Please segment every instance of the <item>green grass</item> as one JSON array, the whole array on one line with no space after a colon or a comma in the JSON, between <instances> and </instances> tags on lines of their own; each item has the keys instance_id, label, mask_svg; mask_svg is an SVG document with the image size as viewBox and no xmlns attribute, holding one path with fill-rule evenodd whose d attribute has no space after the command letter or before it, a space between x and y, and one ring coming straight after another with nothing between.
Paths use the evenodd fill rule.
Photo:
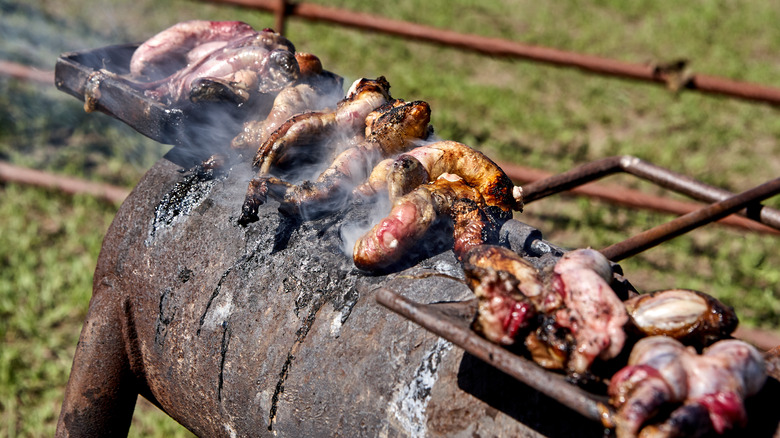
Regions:
<instances>
[{"instance_id":1,"label":"green grass","mask_svg":"<svg viewBox=\"0 0 780 438\"><path fill-rule=\"evenodd\" d=\"M607 78L531 63L494 58L291 18L286 34L300 50L318 54L326 68L343 75L347 83L359 77L387 76L395 97L427 100L433 108L432 122L441 137L466 142L496 158L557 172L603 157L627 153L737 192L780 175L780 120L774 107L686 92L677 96L659 86ZM315 2L460 31L642 63L689 59L692 71L780 87L780 65L775 58L780 48L780 9L771 2L637 1L552 2L516 1L476 2L462 0L375 2L323 0ZM80 328L89 299L92 273L102 237L117 207L86 198L62 196L43 190L7 185L0 187L0 432L4 436L51 436ZM0 77L0 160L131 188L168 147L153 142L105 115L84 113L80 102L50 87ZM0 58L51 70L59 53L145 39L175 22L191 19L244 20L258 28L273 26L270 14L183 0L67 0L63 2L0 0ZM736 307L743 324L776 330L780 327L780 263L776 237L709 225L621 263L630 281L642 291L684 286L709 292ZM519 218L539 228L549 240L562 245L603 247L669 220L670 216L624 209L585 199L554 197L531 204ZM182 436L188 433L155 408L143 403L135 413L132 436ZM663 191L623 175L607 181L659 194ZM780 208L777 196L767 203Z\"/></svg>"},{"instance_id":2,"label":"green grass","mask_svg":"<svg viewBox=\"0 0 780 438\"><path fill-rule=\"evenodd\" d=\"M2 281L0 285L0 335L4 341L0 353L0 433L7 436L42 436L50 433L61 403L62 383L66 381L78 330L74 330L84 318L91 288L91 277L83 273L93 270L103 234L116 210L114 206L106 206L85 197L67 198L38 190L8 184L3 190L0 215L3 219L0 237Z\"/></svg>"},{"instance_id":3,"label":"green grass","mask_svg":"<svg viewBox=\"0 0 780 438\"><path fill-rule=\"evenodd\" d=\"M4 341L0 353L0 434L4 436L51 436L56 422L75 347L91 293L91 273L94 269L102 238L118 208L83 196L69 197L38 189L9 184L3 188L0 215L3 219L0 232L0 270L2 277L0 284L0 337ZM150 405L144 404L143 414L134 420L133 428L135 436L184 436L183 429Z\"/></svg>"}]
</instances>

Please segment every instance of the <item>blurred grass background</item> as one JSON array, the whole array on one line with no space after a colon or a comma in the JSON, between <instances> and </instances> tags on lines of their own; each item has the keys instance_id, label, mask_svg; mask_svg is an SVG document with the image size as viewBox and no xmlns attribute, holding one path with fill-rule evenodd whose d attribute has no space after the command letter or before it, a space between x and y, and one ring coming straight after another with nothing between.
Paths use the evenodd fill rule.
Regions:
<instances>
[{"instance_id":1,"label":"blurred grass background","mask_svg":"<svg viewBox=\"0 0 780 438\"><path fill-rule=\"evenodd\" d=\"M659 86L604 78L538 64L490 58L446 48L292 19L288 21L287 35L299 50L318 54L326 68L344 76L347 84L359 77L387 76L395 97L427 100L433 108L432 122L438 135L480 148L495 158L559 173L581 163L618 154L630 154L738 193L780 175L780 122L776 108L688 92L676 96ZM695 72L780 87L780 3L754 1L642 1L538 2L529 0L484 2L456 0L378 2L316 0L320 3L459 31L637 62L665 62L686 58ZM118 207L83 196L70 196L35 188L4 184L0 194L0 436L52 436L80 327L91 295L91 279L103 235ZM169 147L155 143L103 114L85 114L79 101L48 86L0 77L0 159L14 164L131 188ZM143 40L174 23L188 19L243 20L259 29L274 26L270 14L185 0L0 0L0 58L51 71L59 53ZM705 291L735 307L744 325L772 330L780 328L780 256L776 248L779 238L712 225L690 233L621 263L631 282L642 291L684 286ZM547 239L564 246L601 248L671 219L668 215L629 210L590 200L557 196L533 204L518 218L544 231ZM131 431L131 436L185 436L189 433L152 406L140 400ZM613 176L607 181L661 195L661 190L627 176ZM780 208L776 197L766 203Z\"/></svg>"}]
</instances>

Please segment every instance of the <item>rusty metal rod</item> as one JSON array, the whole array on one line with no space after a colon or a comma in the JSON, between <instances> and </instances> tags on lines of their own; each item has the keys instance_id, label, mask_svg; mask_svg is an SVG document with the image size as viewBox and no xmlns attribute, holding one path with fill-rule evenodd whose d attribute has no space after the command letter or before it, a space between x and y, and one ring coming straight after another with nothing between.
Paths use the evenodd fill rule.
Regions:
<instances>
[{"instance_id":1,"label":"rusty metal rod","mask_svg":"<svg viewBox=\"0 0 780 438\"><path fill-rule=\"evenodd\" d=\"M553 194L572 189L587 183L618 172L624 172L641 178L665 188L691 197L698 200L711 203L725 200L735 195L729 191L712 186L687 176L653 164L632 156L615 156L587 163L569 171L524 185L524 202L527 204ZM756 203L740 214L752 220L769 226L775 229L780 229L780 210L773 209Z\"/></svg>"},{"instance_id":2,"label":"rusty metal rod","mask_svg":"<svg viewBox=\"0 0 780 438\"><path fill-rule=\"evenodd\" d=\"M275 29L279 34L284 35L286 34L286 22L289 9L289 2L285 0L275 0L276 2L274 13L275 15Z\"/></svg>"},{"instance_id":3,"label":"rusty metal rod","mask_svg":"<svg viewBox=\"0 0 780 438\"><path fill-rule=\"evenodd\" d=\"M606 257L614 263L637 254L680 235L733 213L751 204L756 203L780 193L780 177L766 183L705 207L694 212L684 215L664 224L652 228L618 243L609 246L599 251Z\"/></svg>"},{"instance_id":4,"label":"rusty metal rod","mask_svg":"<svg viewBox=\"0 0 780 438\"><path fill-rule=\"evenodd\" d=\"M58 190L70 194L84 194L96 197L118 205L127 197L130 191L124 188L110 185L91 182L76 178L54 175L42 171L10 165L9 163L0 162L0 181L36 186L42 188Z\"/></svg>"},{"instance_id":5,"label":"rusty metal rod","mask_svg":"<svg viewBox=\"0 0 780 438\"><path fill-rule=\"evenodd\" d=\"M592 182L570 189L569 193L574 196L582 196L599 200L624 207L671 214L677 216L689 213L702 207L700 203L684 201L655 195L617 185ZM527 184L554 176L552 172L542 170L505 162L496 162L513 181L518 184ZM768 226L740 215L731 215L719 220L719 224L741 229L770 234L780 234L780 230Z\"/></svg>"},{"instance_id":6,"label":"rusty metal rod","mask_svg":"<svg viewBox=\"0 0 780 438\"><path fill-rule=\"evenodd\" d=\"M534 363L480 337L467 324L459 324L432 305L418 304L386 288L378 288L375 292L375 298L379 303L439 336L453 343L473 355L542 393L548 396L587 418L599 422L609 421L612 415L611 408L580 388L565 381L562 376L546 371Z\"/></svg>"},{"instance_id":7,"label":"rusty metal rod","mask_svg":"<svg viewBox=\"0 0 780 438\"><path fill-rule=\"evenodd\" d=\"M528 45L508 40L460 33L418 24L335 8L331 8L309 3L285 3L282 7L277 0L206 0L216 3L228 4L275 12L284 6L286 15L299 17L313 21L328 22L358 29L384 33L411 39L450 46L492 56L525 59L562 67L570 67L603 75L683 87L705 93L726 96L776 105L780 103L780 89L763 85L698 74L688 76L683 83L675 83L678 76L673 72L668 73L652 65L631 63L613 59L544 47Z\"/></svg>"},{"instance_id":8,"label":"rusty metal rod","mask_svg":"<svg viewBox=\"0 0 780 438\"><path fill-rule=\"evenodd\" d=\"M7 76L22 80L26 80L46 84L54 84L54 72L41 70L13 62L4 60L0 60L0 76Z\"/></svg>"}]
</instances>

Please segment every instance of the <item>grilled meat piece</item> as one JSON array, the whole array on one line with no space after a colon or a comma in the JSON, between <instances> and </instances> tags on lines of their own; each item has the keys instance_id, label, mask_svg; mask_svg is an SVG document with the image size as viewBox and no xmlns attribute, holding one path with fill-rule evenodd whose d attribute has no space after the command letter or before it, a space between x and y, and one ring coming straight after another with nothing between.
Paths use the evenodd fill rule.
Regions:
<instances>
[{"instance_id":1,"label":"grilled meat piece","mask_svg":"<svg viewBox=\"0 0 780 438\"><path fill-rule=\"evenodd\" d=\"M471 249L487 245L498 241L498 232L501 222L486 212L484 206L473 200L466 198L461 198L456 200L453 204L449 214L452 219L453 225L453 252L460 261Z\"/></svg>"},{"instance_id":2,"label":"grilled meat piece","mask_svg":"<svg viewBox=\"0 0 780 438\"><path fill-rule=\"evenodd\" d=\"M354 190L358 193L367 196L388 190L390 199L397 199L423 183L433 181L443 174L450 173L463 178L466 183L478 189L488 205L500 208L504 212L522 209L522 187L513 186L502 170L483 154L457 142L441 141L419 147L401 155L393 161L386 160L379 163L374 169L366 182ZM511 200L507 199L506 193L511 193ZM502 216L498 213L495 217Z\"/></svg>"},{"instance_id":3,"label":"grilled meat piece","mask_svg":"<svg viewBox=\"0 0 780 438\"><path fill-rule=\"evenodd\" d=\"M271 134L290 118L301 113L321 110L335 105L338 100L336 96L336 84L332 87L316 87L308 83L301 83L284 89L275 97L273 105L267 117L261 120L253 120L245 123L242 131L231 142L231 148L243 150L256 150L268 139Z\"/></svg>"},{"instance_id":4,"label":"grilled meat piece","mask_svg":"<svg viewBox=\"0 0 780 438\"><path fill-rule=\"evenodd\" d=\"M535 320L543 292L543 285L537 269L510 249L496 245L482 244L471 248L463 253L462 262L467 279L478 300L478 309L473 325L474 330L481 334L487 339L503 345L514 345L522 329L528 328L535 324Z\"/></svg>"},{"instance_id":5,"label":"grilled meat piece","mask_svg":"<svg viewBox=\"0 0 780 438\"><path fill-rule=\"evenodd\" d=\"M549 309L545 299L547 294L541 276L535 267L512 250L501 246L493 245L479 245L468 251L463 259L464 270L468 273L474 268L489 269L508 272L518 281L517 286L520 293L533 303L535 308L545 314ZM468 275L471 289L475 290L480 280L478 275ZM557 294L551 294L557 298Z\"/></svg>"},{"instance_id":6,"label":"grilled meat piece","mask_svg":"<svg viewBox=\"0 0 780 438\"><path fill-rule=\"evenodd\" d=\"M366 177L367 169L371 169L378 160L388 155L393 155L411 147L414 141L422 139L427 135L430 116L430 107L423 101L407 102L396 99L391 105L383 106L372 112L366 118L366 140L355 146L347 149L337 156L331 165L323 171L315 182L306 181L297 185L287 183L275 184L281 180L274 178L260 177L250 186L246 199L246 211L250 202L253 206L260 198L259 193L263 192L272 195L282 201L280 209L289 215L300 215L308 219L333 211L343 206L355 186ZM276 188L263 190L261 185L277 184ZM322 120L320 117L312 120Z\"/></svg>"},{"instance_id":7,"label":"grilled meat piece","mask_svg":"<svg viewBox=\"0 0 780 438\"><path fill-rule=\"evenodd\" d=\"M341 205L359 182L366 179L368 169L372 168L377 161L408 149L417 141L424 139L428 133L428 124L430 120L430 108L426 102L421 101L407 102L396 100L389 106L383 106L372 112L367 119L366 140L358 145L342 152L325 171L321 173L316 182L309 184L302 184L285 193L282 208L290 214L299 214L313 205L316 210L322 210L317 206L327 202L335 202L335 206ZM329 208L324 211L333 211Z\"/></svg>"},{"instance_id":8,"label":"grilled meat piece","mask_svg":"<svg viewBox=\"0 0 780 438\"><path fill-rule=\"evenodd\" d=\"M504 247L482 245L470 250L464 260L464 270L473 274L469 276L472 290L476 289L482 281L477 274L495 270L509 273L517 281L512 284L516 293L522 295L542 318L542 325L535 328L526 338L525 343L535 361L545 368L558 369L565 368L568 374L575 379L585 377L596 357L606 360L616 357L622 350L626 337L623 327L628 319L624 306L607 282L612 279L612 269L608 261L599 252L589 249L581 249L568 252L558 261L547 277L543 277L537 270L516 253ZM479 311L490 311L492 307L484 306ZM491 318L488 314L477 318ZM476 270L471 267L479 267L482 271ZM491 276L484 281L493 281ZM492 338L501 338L491 333Z\"/></svg>"},{"instance_id":9,"label":"grilled meat piece","mask_svg":"<svg viewBox=\"0 0 780 438\"><path fill-rule=\"evenodd\" d=\"M397 157L387 170L384 183L385 183L381 190L386 190L391 201L393 201L410 192L422 184L435 180L436 178L431 179L431 175L421 162L413 156L407 154L403 154Z\"/></svg>"},{"instance_id":10,"label":"grilled meat piece","mask_svg":"<svg viewBox=\"0 0 780 438\"><path fill-rule=\"evenodd\" d=\"M628 362L628 366L622 369L611 378L609 389L610 403L619 410L614 420L618 436L622 438L636 436L644 422L653 417L665 403L681 403L687 395L687 375L679 360L685 349L682 344L668 337L656 336L640 340L634 347Z\"/></svg>"},{"instance_id":11,"label":"grilled meat piece","mask_svg":"<svg viewBox=\"0 0 780 438\"><path fill-rule=\"evenodd\" d=\"M427 172L429 181L436 180L441 174L448 173L458 175L469 185L476 188L486 201L487 205L499 207L502 211L522 210L522 189L515 186L506 174L491 160L484 154L461 143L450 141L440 141L416 148L400 156L399 160L417 159ZM396 168L395 166L388 176L388 182L393 172Z\"/></svg>"},{"instance_id":12,"label":"grilled meat piece","mask_svg":"<svg viewBox=\"0 0 780 438\"><path fill-rule=\"evenodd\" d=\"M546 315L542 317L542 323L533 331L526 336L524 343L526 348L531 355L532 360L545 369L560 370L565 370L570 355L573 347L576 343L570 331L559 326L553 317Z\"/></svg>"},{"instance_id":13,"label":"grilled meat piece","mask_svg":"<svg viewBox=\"0 0 780 438\"><path fill-rule=\"evenodd\" d=\"M256 34L256 32L249 24L237 21L215 21L193 20L178 23L160 32L143 43L135 50L130 62L130 74L137 80L149 82L168 77L189 64L197 61L226 46L229 41ZM287 49L294 52L294 47L290 44Z\"/></svg>"},{"instance_id":14,"label":"grilled meat piece","mask_svg":"<svg viewBox=\"0 0 780 438\"><path fill-rule=\"evenodd\" d=\"M631 326L645 336L660 335L670 336L690 345L706 346L718 340L725 338L735 330L738 324L738 318L733 310L713 297L701 292L682 289L675 289L649 293L636 296L624 302L626 308L630 317Z\"/></svg>"},{"instance_id":15,"label":"grilled meat piece","mask_svg":"<svg viewBox=\"0 0 780 438\"><path fill-rule=\"evenodd\" d=\"M302 52L296 52L295 57L299 67L302 76L305 77L314 76L323 73L323 66L320 59L314 54Z\"/></svg>"},{"instance_id":16,"label":"grilled meat piece","mask_svg":"<svg viewBox=\"0 0 780 438\"><path fill-rule=\"evenodd\" d=\"M353 259L356 266L361 269L369 271L375 271L383 269L399 261L402 256L426 233L436 217L436 213L431 192L427 186L423 186L395 202L389 215L383 219L364 235L356 241L353 252Z\"/></svg>"},{"instance_id":17,"label":"grilled meat piece","mask_svg":"<svg viewBox=\"0 0 780 438\"><path fill-rule=\"evenodd\" d=\"M610 402L619 409L615 417L617 437L622 438L637 436L641 432L641 436L662 437L698 436L712 431L720 434L746 423L744 399L759 392L767 378L763 357L754 347L740 340L725 340L716 342L699 355L691 348L670 337L654 336L639 341L632 350L627 366L613 376L609 388ZM667 404L683 403L661 423L656 425L647 425Z\"/></svg>"},{"instance_id":18,"label":"grilled meat piece","mask_svg":"<svg viewBox=\"0 0 780 438\"><path fill-rule=\"evenodd\" d=\"M387 177L395 161L395 158L387 158L377 163L367 179L353 190L353 195L358 196L371 197L387 189Z\"/></svg>"},{"instance_id":19,"label":"grilled meat piece","mask_svg":"<svg viewBox=\"0 0 780 438\"><path fill-rule=\"evenodd\" d=\"M175 25L148 40L137 49L131 60L131 72L127 79L136 87L143 90L146 95L169 104L177 103L184 99L193 101L212 100L227 100L239 104L248 101L254 93L275 93L300 78L300 70L294 54L295 48L286 38L267 29L258 33L242 22L188 21Z\"/></svg>"},{"instance_id":20,"label":"grilled meat piece","mask_svg":"<svg viewBox=\"0 0 780 438\"><path fill-rule=\"evenodd\" d=\"M606 360L616 357L624 346L626 335L623 328L629 319L624 306L608 283L612 277L612 269L607 259L600 252L590 249L579 249L567 253L557 262L553 269L552 287L562 298L564 308L555 311L555 318L558 325L569 329L576 341L567 365L568 372L574 375L586 374L596 357Z\"/></svg>"},{"instance_id":21,"label":"grilled meat piece","mask_svg":"<svg viewBox=\"0 0 780 438\"><path fill-rule=\"evenodd\" d=\"M421 140L427 139L431 132L430 121L431 110L429 104L423 101L417 101L407 102L401 99L395 99L381 106L367 115L365 123L365 138L369 149L377 152L383 158L392 157L409 150Z\"/></svg>"},{"instance_id":22,"label":"grilled meat piece","mask_svg":"<svg viewBox=\"0 0 780 438\"><path fill-rule=\"evenodd\" d=\"M479 193L459 177L449 174L443 174L433 183L425 184L396 200L389 215L383 219L364 235L356 241L353 253L353 259L357 267L369 271L376 271L384 269L397 262L414 247L428 230L437 216L450 217L453 212L452 208L456 201L463 198L473 201L478 205L484 205L484 201Z\"/></svg>"},{"instance_id":23,"label":"grilled meat piece","mask_svg":"<svg viewBox=\"0 0 780 438\"><path fill-rule=\"evenodd\" d=\"M520 292L519 287L520 281L513 275L506 271L466 264L464 268L467 277L473 285L472 289L478 300L478 310L473 323L473 329L492 342L504 345L513 345L518 338L521 331L535 324L536 312L532 302Z\"/></svg>"},{"instance_id":24,"label":"grilled meat piece","mask_svg":"<svg viewBox=\"0 0 780 438\"><path fill-rule=\"evenodd\" d=\"M337 136L348 138L363 134L366 118L370 113L390 99L389 90L390 86L383 76L375 80L362 79L355 82L352 86L345 99L338 103L337 107L334 111L320 112L311 112L298 115L286 121L259 147L253 162L261 175L268 174L288 149L294 148L303 149L312 145L325 142Z\"/></svg>"}]
</instances>

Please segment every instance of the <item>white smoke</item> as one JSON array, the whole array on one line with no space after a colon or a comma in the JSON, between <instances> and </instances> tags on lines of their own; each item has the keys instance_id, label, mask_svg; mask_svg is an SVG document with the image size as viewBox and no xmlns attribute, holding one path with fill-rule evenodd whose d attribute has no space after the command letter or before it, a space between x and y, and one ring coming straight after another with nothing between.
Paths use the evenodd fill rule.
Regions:
<instances>
[{"instance_id":1,"label":"white smoke","mask_svg":"<svg viewBox=\"0 0 780 438\"><path fill-rule=\"evenodd\" d=\"M355 244L359 238L365 234L377 223L389 214L392 205L385 193L379 193L376 197L375 203L371 204L369 214L364 220L347 222L340 227L341 251L351 258L353 254Z\"/></svg>"},{"instance_id":2,"label":"white smoke","mask_svg":"<svg viewBox=\"0 0 780 438\"><path fill-rule=\"evenodd\" d=\"M354 246L358 239L370 230L390 213L393 205L386 191L382 191L374 196L371 201L375 203L370 208L368 216L363 220L350 222L343 224L340 231L341 241L341 249L343 253L350 257L354 255ZM414 141L414 147L418 147L435 142L440 140L435 135L431 134L428 139L422 140L422 139ZM366 174L370 174L372 169L368 169ZM377 159L373 161L379 162L381 160Z\"/></svg>"}]
</instances>

